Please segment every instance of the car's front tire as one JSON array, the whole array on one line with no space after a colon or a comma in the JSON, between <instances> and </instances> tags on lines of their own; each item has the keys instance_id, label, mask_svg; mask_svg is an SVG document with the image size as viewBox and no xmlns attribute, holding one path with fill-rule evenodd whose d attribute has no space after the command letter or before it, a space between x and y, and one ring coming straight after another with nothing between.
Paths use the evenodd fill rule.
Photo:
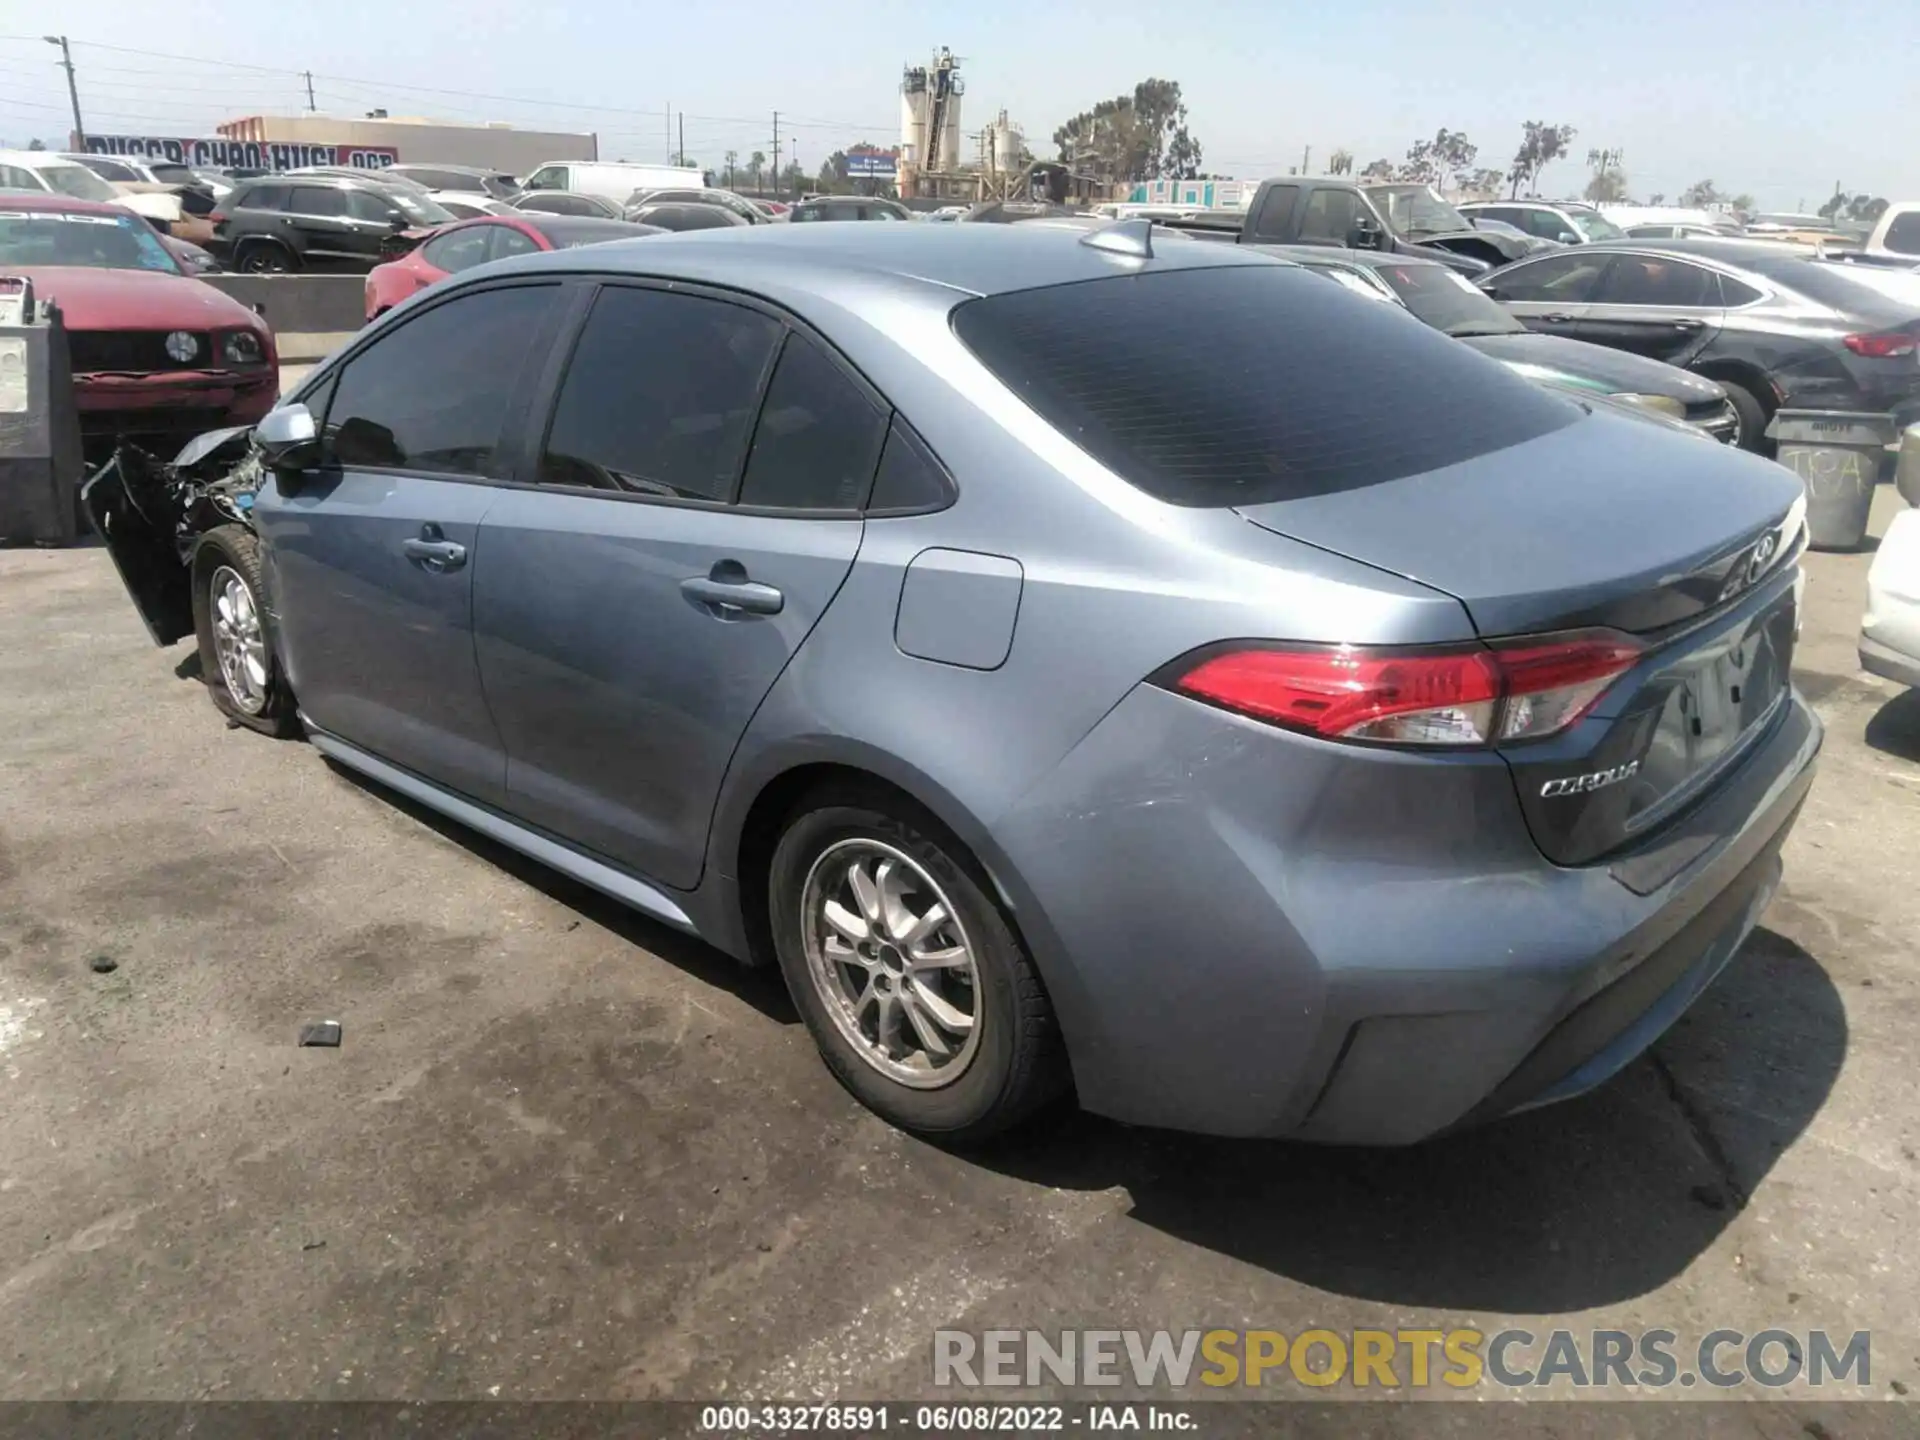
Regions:
<instances>
[{"instance_id":1,"label":"car's front tire","mask_svg":"<svg viewBox=\"0 0 1920 1440\"><path fill-rule=\"evenodd\" d=\"M193 605L202 676L214 705L234 723L264 734L285 738L299 732L294 699L275 656L265 622L265 595L257 537L240 525L225 525L206 533L195 555Z\"/></svg>"},{"instance_id":2,"label":"car's front tire","mask_svg":"<svg viewBox=\"0 0 1920 1440\"><path fill-rule=\"evenodd\" d=\"M285 274L300 268L296 257L284 246L274 240L250 239L239 245L235 258L235 268L242 273L255 274Z\"/></svg>"},{"instance_id":3,"label":"car's front tire","mask_svg":"<svg viewBox=\"0 0 1920 1440\"><path fill-rule=\"evenodd\" d=\"M981 1140L1014 1124L1064 1088L1065 1069L1052 1010L1037 971L959 842L926 815L884 796L848 792L816 794L789 822L771 858L768 901L775 949L790 992L832 1073L856 1098L899 1128L954 1143Z\"/></svg>"},{"instance_id":4,"label":"car's front tire","mask_svg":"<svg viewBox=\"0 0 1920 1440\"><path fill-rule=\"evenodd\" d=\"M1770 452L1765 433L1769 420L1769 413L1758 397L1745 387L1730 380L1719 380L1737 416L1736 447L1752 452L1766 454Z\"/></svg>"}]
</instances>

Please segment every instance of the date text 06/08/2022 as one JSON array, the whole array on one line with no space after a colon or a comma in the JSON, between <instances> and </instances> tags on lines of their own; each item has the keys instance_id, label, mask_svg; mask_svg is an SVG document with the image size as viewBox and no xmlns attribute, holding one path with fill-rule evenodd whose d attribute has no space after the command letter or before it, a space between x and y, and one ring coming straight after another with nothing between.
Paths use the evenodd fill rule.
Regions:
<instances>
[{"instance_id":1,"label":"date text 06/08/2022","mask_svg":"<svg viewBox=\"0 0 1920 1440\"><path fill-rule=\"evenodd\" d=\"M1124 1403L1063 1406L1058 1404L1002 1405L964 1403L927 1405L845 1404L749 1404L705 1406L700 1413L700 1430L711 1434L764 1435L823 1432L869 1434L891 1431L925 1434L1018 1433L1074 1430L1192 1432L1199 1428L1195 1418L1186 1408Z\"/></svg>"}]
</instances>

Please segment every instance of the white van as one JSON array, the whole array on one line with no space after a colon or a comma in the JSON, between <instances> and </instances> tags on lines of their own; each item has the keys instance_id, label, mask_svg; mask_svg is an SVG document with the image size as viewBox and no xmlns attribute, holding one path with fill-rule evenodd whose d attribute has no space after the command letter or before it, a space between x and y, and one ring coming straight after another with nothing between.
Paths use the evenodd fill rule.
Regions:
<instances>
[{"instance_id":1,"label":"white van","mask_svg":"<svg viewBox=\"0 0 1920 1440\"><path fill-rule=\"evenodd\" d=\"M619 207L625 207L635 192L668 189L705 188L704 174L699 168L617 162L562 161L546 163L536 168L522 184L525 191L549 190L587 194L606 199Z\"/></svg>"}]
</instances>

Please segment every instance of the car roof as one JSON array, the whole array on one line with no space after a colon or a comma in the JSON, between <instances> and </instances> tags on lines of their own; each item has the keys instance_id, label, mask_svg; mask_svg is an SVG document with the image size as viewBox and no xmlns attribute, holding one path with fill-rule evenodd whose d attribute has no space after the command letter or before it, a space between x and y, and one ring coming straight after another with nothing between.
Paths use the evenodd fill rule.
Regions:
<instances>
[{"instance_id":1,"label":"car roof","mask_svg":"<svg viewBox=\"0 0 1920 1440\"><path fill-rule=\"evenodd\" d=\"M508 269L619 271L725 285L736 284L771 295L831 291L846 285L881 285L903 291L937 288L981 296L1137 273L1287 263L1277 257L1243 251L1241 247L1172 239L1156 242L1152 259L1145 260L1082 243L1086 236L1036 226L869 226L850 227L732 226L517 258L502 264Z\"/></svg>"},{"instance_id":2,"label":"car roof","mask_svg":"<svg viewBox=\"0 0 1920 1440\"><path fill-rule=\"evenodd\" d=\"M133 213L120 203L95 201L44 192L0 190L0 210L68 211L79 213L120 215ZM0 159L4 159L4 152L0 152Z\"/></svg>"},{"instance_id":3,"label":"car roof","mask_svg":"<svg viewBox=\"0 0 1920 1440\"><path fill-rule=\"evenodd\" d=\"M0 161L30 169L35 169L48 165L79 165L80 161L61 152L0 149ZM99 158L116 159L121 157L106 156Z\"/></svg>"}]
</instances>

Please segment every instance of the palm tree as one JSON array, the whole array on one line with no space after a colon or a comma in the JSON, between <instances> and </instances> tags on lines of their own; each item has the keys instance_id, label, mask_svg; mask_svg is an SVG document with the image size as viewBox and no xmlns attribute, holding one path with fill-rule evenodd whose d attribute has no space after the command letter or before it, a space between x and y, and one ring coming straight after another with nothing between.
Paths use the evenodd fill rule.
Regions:
<instances>
[{"instance_id":1,"label":"palm tree","mask_svg":"<svg viewBox=\"0 0 1920 1440\"><path fill-rule=\"evenodd\" d=\"M725 152L724 158L727 188L732 188L734 181L734 171L738 158L738 152L730 149Z\"/></svg>"}]
</instances>

